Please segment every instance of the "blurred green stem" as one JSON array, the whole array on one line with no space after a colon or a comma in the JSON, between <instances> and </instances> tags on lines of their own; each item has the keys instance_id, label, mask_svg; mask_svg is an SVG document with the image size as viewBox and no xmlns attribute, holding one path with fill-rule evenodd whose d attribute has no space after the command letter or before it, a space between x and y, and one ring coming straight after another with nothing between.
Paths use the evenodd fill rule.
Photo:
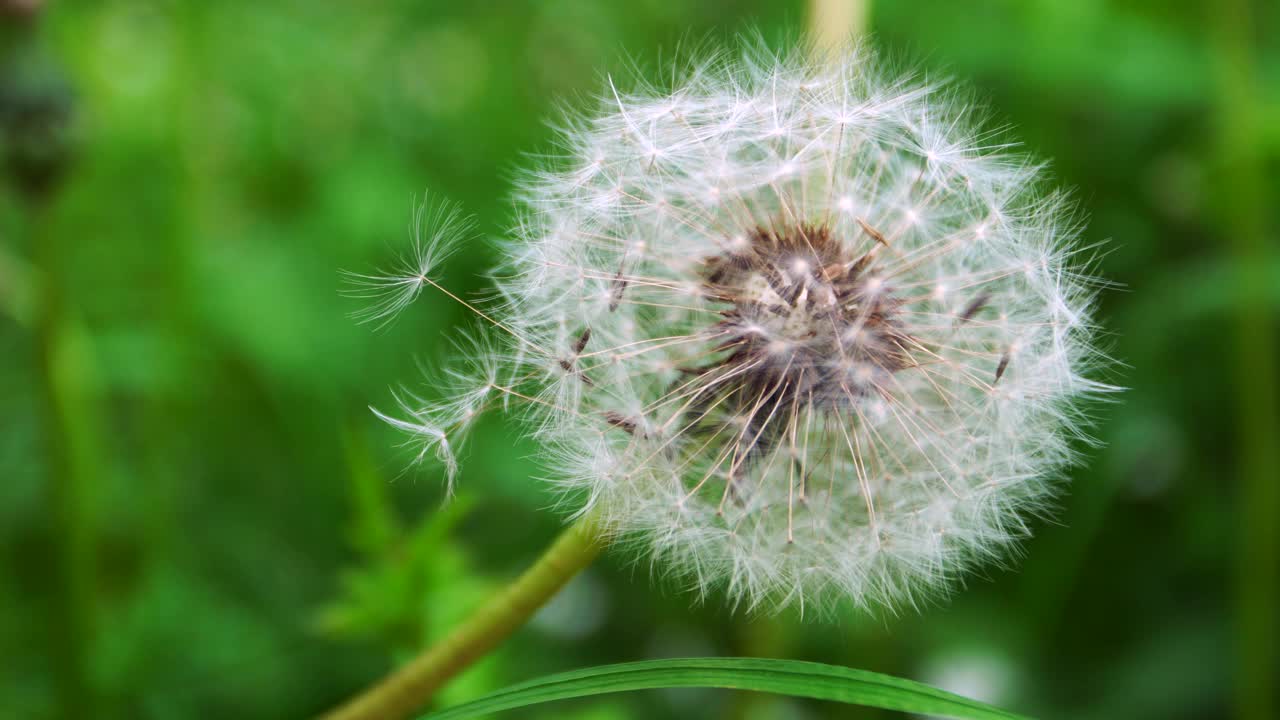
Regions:
<instances>
[{"instance_id":1,"label":"blurred green stem","mask_svg":"<svg viewBox=\"0 0 1280 720\"><path fill-rule=\"evenodd\" d=\"M864 34L868 29L871 6L871 0L810 0L809 21L809 38L818 52L829 53L839 51Z\"/></svg>"},{"instance_id":2,"label":"blurred green stem","mask_svg":"<svg viewBox=\"0 0 1280 720\"><path fill-rule=\"evenodd\" d=\"M44 436L46 464L46 488L56 551L56 575L59 586L55 628L58 699L62 718L88 717L93 706L88 660L94 629L94 562L92 496L92 466L96 444L87 399L91 363L86 359L86 334L68 315L58 272L61 265L57 242L49 234L48 204L39 201L29 204L28 220L39 271L43 276L35 321L38 372L44 397Z\"/></svg>"},{"instance_id":3,"label":"blurred green stem","mask_svg":"<svg viewBox=\"0 0 1280 720\"><path fill-rule=\"evenodd\" d=\"M434 693L448 681L490 651L521 626L574 576L592 562L603 547L601 528L594 515L588 513L563 532L533 565L445 638L408 663L326 715L323 720L400 720L422 710Z\"/></svg>"},{"instance_id":4,"label":"blurred green stem","mask_svg":"<svg viewBox=\"0 0 1280 720\"><path fill-rule=\"evenodd\" d=\"M1230 0L1208 6L1215 19L1219 74L1219 220L1239 266L1242 284L1233 357L1235 378L1239 472L1239 530L1237 554L1236 700L1237 716L1243 720L1263 720L1280 716L1274 683L1280 671L1275 640L1279 631L1276 612L1280 599L1280 463L1275 444L1280 434L1280 410L1277 406L1277 346L1266 298L1268 248L1266 222L1268 192L1262 151L1261 88L1257 75L1254 37L1258 30L1249 0Z\"/></svg>"}]
</instances>

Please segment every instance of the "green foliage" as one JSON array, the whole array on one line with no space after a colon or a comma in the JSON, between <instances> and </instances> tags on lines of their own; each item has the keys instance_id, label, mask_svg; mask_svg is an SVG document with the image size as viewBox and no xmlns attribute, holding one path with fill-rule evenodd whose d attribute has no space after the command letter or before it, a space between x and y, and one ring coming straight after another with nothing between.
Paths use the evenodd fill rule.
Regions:
<instances>
[{"instance_id":1,"label":"green foliage","mask_svg":"<svg viewBox=\"0 0 1280 720\"><path fill-rule=\"evenodd\" d=\"M555 534L559 521L518 421L485 421L469 442L457 502L443 511L438 468L405 469L413 453L368 413L402 383L423 394L416 364L443 359L447 335L471 321L464 309L431 297L381 333L352 323L338 274L383 266L404 248L414 201L425 191L463 204L488 238L513 223L511 174L527 154L552 151L546 120L598 90L603 74L656 76L677 47L731 40L740 29L758 27L774 43L803 22L802 1L526 0L499 3L50 0L36 25L0 19L0 120L11 121L16 98L42 113L70 110L69 124L42 135L4 131L0 211L0 649L0 718L268 718L313 716L373 679L425 638L437 638L496 584L520 571ZM1275 626L1235 618L1236 594L1268 555L1237 540L1241 512L1238 396L1236 312L1258 302L1274 335L1280 322L1280 119L1280 7L1256 0L1246 44L1207 32L1230 4L1138 0L873 2L871 27L881 45L931 76L954 76L984 99L1080 198L1090 242L1104 243L1098 274L1124 287L1103 292L1099 315L1125 368L1112 380L1130 387L1119 404L1097 409L1099 448L1086 447L1054 523L1039 523L1016 573L996 568L950 600L925 603L920 613L819 624L733 615L611 555L568 588L558 604L447 691L450 703L541 673L645 658L758 654L873 668L1050 717L1185 720L1227 716L1233 700L1232 632L1267 639ZM1232 47L1249 54L1258 80L1246 99L1258 116L1241 142L1258 166L1264 290L1252 290L1231 250L1239 184L1220 158L1220 68ZM842 705L684 689L598 699L580 712L595 719L848 717ZM477 240L441 269L449 288L464 295L484 289L494 247ZM44 196L29 183L38 174L51 182Z\"/></svg>"}]
</instances>

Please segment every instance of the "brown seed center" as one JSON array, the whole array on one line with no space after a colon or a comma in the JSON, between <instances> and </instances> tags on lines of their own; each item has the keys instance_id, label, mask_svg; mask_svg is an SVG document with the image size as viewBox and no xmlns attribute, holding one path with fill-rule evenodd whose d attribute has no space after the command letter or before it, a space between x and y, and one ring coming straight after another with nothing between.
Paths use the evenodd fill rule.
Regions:
<instances>
[{"instance_id":1,"label":"brown seed center","mask_svg":"<svg viewBox=\"0 0 1280 720\"><path fill-rule=\"evenodd\" d=\"M723 339L716 360L694 370L700 383L696 398L686 412L696 428L717 433L732 425L739 446L735 455L749 458L767 454L804 411L857 415L856 404L869 396L889 394L893 373L908 366L907 337L901 329L891 288L875 271L876 248L857 256L825 226L803 224L782 229L756 228L744 242L704 262L703 283L707 295L724 303L722 318L711 331Z\"/></svg>"}]
</instances>

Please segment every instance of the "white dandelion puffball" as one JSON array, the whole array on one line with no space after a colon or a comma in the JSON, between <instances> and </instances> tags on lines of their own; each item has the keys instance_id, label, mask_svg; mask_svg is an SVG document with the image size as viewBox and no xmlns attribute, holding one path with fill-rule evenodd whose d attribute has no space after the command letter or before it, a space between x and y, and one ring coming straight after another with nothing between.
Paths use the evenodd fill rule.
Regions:
<instances>
[{"instance_id":1,"label":"white dandelion puffball","mask_svg":"<svg viewBox=\"0 0 1280 720\"><path fill-rule=\"evenodd\" d=\"M571 120L560 138L567 157L524 181L522 218L498 283L501 301L478 310L504 349L498 367L493 345L479 351L480 378L447 405L407 405L408 419L394 421L436 451L483 407L515 401L531 409L558 486L618 536L645 546L656 567L701 591L718 588L745 608L820 605L846 597L864 606L898 607L942 587L975 562L1006 557L1012 542L1026 535L1025 514L1042 508L1084 418L1073 401L1106 387L1082 375L1099 356L1089 345L1092 289L1072 265L1075 226L1061 196L1043 191L1036 166L1006 152L974 124L958 97L934 86L889 77L865 49L824 62L760 53L700 64L673 88L623 92L611 83L596 114ZM396 277L383 280L394 301Z\"/></svg>"}]
</instances>

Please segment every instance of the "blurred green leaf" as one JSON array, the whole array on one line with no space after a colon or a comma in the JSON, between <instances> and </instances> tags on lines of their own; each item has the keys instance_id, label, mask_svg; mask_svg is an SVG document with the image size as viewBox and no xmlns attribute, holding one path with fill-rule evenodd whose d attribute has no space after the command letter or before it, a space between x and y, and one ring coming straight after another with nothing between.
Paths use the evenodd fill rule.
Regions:
<instances>
[{"instance_id":1,"label":"blurred green leaf","mask_svg":"<svg viewBox=\"0 0 1280 720\"><path fill-rule=\"evenodd\" d=\"M353 493L365 496L353 498L355 513L352 534L365 562L340 572L340 594L316 613L316 627L323 633L338 637L379 638L398 651L408 653L430 640L430 628L456 618L433 617L433 608L468 608L490 591L488 584L477 577L466 555L450 533L467 514L474 503L464 495L411 528L402 529L383 498L373 499L369 496L383 491L381 475L359 465L359 458L352 458ZM384 534L372 538L371 527Z\"/></svg>"},{"instance_id":2,"label":"blurred green leaf","mask_svg":"<svg viewBox=\"0 0 1280 720\"><path fill-rule=\"evenodd\" d=\"M424 716L422 720L459 720L550 701L643 689L709 687L768 692L912 713L975 720L999 719L1014 720L1020 716L915 682L867 671L809 662L775 659L737 658L687 658L616 664L557 674L517 685L450 709Z\"/></svg>"}]
</instances>

